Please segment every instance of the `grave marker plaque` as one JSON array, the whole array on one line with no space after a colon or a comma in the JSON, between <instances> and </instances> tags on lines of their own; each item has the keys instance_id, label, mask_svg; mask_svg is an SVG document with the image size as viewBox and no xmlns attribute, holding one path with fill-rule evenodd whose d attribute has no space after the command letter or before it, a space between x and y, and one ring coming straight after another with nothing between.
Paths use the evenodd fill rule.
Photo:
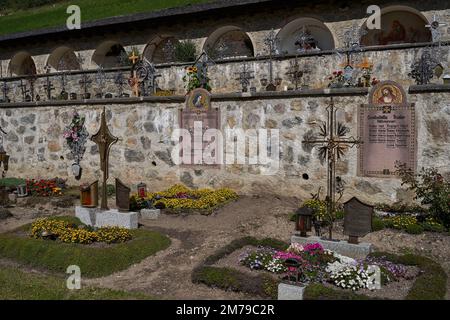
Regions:
<instances>
[{"instance_id":1,"label":"grave marker plaque","mask_svg":"<svg viewBox=\"0 0 450 320\"><path fill-rule=\"evenodd\" d=\"M371 232L372 230L372 226L373 206L365 204L358 199L354 197L347 201L344 205L344 234L349 236L349 243L358 243L358 237L362 237Z\"/></svg>"},{"instance_id":2,"label":"grave marker plaque","mask_svg":"<svg viewBox=\"0 0 450 320\"><path fill-rule=\"evenodd\" d=\"M116 205L119 211L122 212L128 212L130 207L130 188L123 184L117 177L115 181L116 191Z\"/></svg>"},{"instance_id":3,"label":"grave marker plaque","mask_svg":"<svg viewBox=\"0 0 450 320\"><path fill-rule=\"evenodd\" d=\"M203 141L203 136L208 129L219 129L219 113L218 109L212 108L210 100L210 93L206 90L202 88L197 88L190 92L187 98L186 107L180 111L180 128L188 130L191 137L191 141L182 143L183 152L190 152L190 163L183 163L183 165L215 165L219 163L219 153L216 153L216 160L214 164L206 163L203 158L203 153L206 147L214 145L215 141ZM197 127L201 124L202 133L201 137L194 136L196 125ZM196 141L201 140L201 143L196 143Z\"/></svg>"},{"instance_id":4,"label":"grave marker plaque","mask_svg":"<svg viewBox=\"0 0 450 320\"><path fill-rule=\"evenodd\" d=\"M412 170L416 170L416 149L417 138L415 111L414 104L408 104L406 98L404 90L396 83L390 81L386 81L378 84L372 89L368 105L361 105L358 111L359 127L359 136L363 139L364 143L359 150L358 157L358 171L360 176L377 177L391 177L396 175L396 170L395 166L396 162L404 163Z\"/></svg>"}]
</instances>

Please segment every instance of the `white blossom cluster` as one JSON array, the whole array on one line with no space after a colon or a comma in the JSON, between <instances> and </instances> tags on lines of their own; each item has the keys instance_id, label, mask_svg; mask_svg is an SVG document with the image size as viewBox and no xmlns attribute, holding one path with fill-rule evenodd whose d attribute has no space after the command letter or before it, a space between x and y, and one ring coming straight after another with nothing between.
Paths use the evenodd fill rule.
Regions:
<instances>
[{"instance_id":1,"label":"white blossom cluster","mask_svg":"<svg viewBox=\"0 0 450 320\"><path fill-rule=\"evenodd\" d=\"M357 290L363 288L369 288L373 281L370 276L370 275L366 270L359 267L354 264L349 264L344 262L336 261L327 265L326 271L329 273L330 278L336 286L346 289Z\"/></svg>"},{"instance_id":2,"label":"white blossom cluster","mask_svg":"<svg viewBox=\"0 0 450 320\"><path fill-rule=\"evenodd\" d=\"M278 273L286 271L286 269L282 260L280 259L274 259L268 263L266 267L266 270L273 273Z\"/></svg>"}]
</instances>

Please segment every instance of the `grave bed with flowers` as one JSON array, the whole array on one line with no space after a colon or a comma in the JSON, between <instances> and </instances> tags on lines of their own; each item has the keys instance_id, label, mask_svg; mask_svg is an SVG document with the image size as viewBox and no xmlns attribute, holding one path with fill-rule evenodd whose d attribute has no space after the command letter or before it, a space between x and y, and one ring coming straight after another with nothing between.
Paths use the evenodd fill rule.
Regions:
<instances>
[{"instance_id":1,"label":"grave bed with flowers","mask_svg":"<svg viewBox=\"0 0 450 320\"><path fill-rule=\"evenodd\" d=\"M441 299L445 296L446 288L446 275L440 265L430 259L424 257L413 255L398 256L386 253L374 253L363 259L357 260L322 248L320 244L316 243L304 245L293 244L289 247L273 240L268 239L260 241L253 238L245 238L235 241L208 259L194 271L192 281L227 290L239 291L267 298L275 299L278 295L275 290L280 282L305 287L304 299L427 299ZM404 288L401 292L389 292L399 287ZM426 282L432 284L428 288L423 286ZM379 277L374 273L379 269Z\"/></svg>"},{"instance_id":2,"label":"grave bed with flowers","mask_svg":"<svg viewBox=\"0 0 450 320\"><path fill-rule=\"evenodd\" d=\"M147 192L144 198L136 194L131 195L130 202L130 207L131 211L138 211L147 208L155 208L164 210L164 213L172 214L185 213L199 213L204 215L208 215L231 201L237 200L238 196L235 192L230 189L224 188L215 190L209 189L200 189L194 190L180 184L177 184L164 191L156 192Z\"/></svg>"},{"instance_id":3,"label":"grave bed with flowers","mask_svg":"<svg viewBox=\"0 0 450 320\"><path fill-rule=\"evenodd\" d=\"M116 227L95 229L85 225L77 218L70 216L64 216L36 220L32 223L9 232L0 234L0 258L6 258L28 266L35 267L58 273L65 273L68 265L78 265L86 277L99 277L108 275L112 273L126 269L133 264L137 263L161 250L166 249L170 244L170 239L158 232L140 229L134 230L128 230Z\"/></svg>"}]
</instances>

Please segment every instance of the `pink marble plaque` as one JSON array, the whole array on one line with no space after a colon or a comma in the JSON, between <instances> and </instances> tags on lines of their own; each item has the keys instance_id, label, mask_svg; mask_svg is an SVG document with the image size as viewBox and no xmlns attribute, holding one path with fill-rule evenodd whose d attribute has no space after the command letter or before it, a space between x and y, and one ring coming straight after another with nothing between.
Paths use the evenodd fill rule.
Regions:
<instances>
[{"instance_id":1,"label":"pink marble plaque","mask_svg":"<svg viewBox=\"0 0 450 320\"><path fill-rule=\"evenodd\" d=\"M358 153L358 171L360 176L377 177L391 177L396 176L396 170L395 166L396 162L406 163L408 167L414 170L416 169L416 124L414 104L392 105L372 105L361 105L358 112L359 124L359 135L363 141Z\"/></svg>"}]
</instances>

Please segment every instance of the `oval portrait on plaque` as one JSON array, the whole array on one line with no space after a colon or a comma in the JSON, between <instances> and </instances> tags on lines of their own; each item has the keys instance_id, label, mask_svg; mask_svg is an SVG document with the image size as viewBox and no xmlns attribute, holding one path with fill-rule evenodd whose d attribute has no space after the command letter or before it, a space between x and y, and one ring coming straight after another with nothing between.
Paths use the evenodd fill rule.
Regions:
<instances>
[{"instance_id":1,"label":"oval portrait on plaque","mask_svg":"<svg viewBox=\"0 0 450 320\"><path fill-rule=\"evenodd\" d=\"M193 111L198 112L205 112L209 110L210 108L211 95L210 94L206 89L200 88L196 88L189 93L187 99L187 107Z\"/></svg>"},{"instance_id":2,"label":"oval portrait on plaque","mask_svg":"<svg viewBox=\"0 0 450 320\"><path fill-rule=\"evenodd\" d=\"M404 90L401 86L396 83L392 81L382 81L373 87L370 94L369 99L369 104L382 105L395 105L406 104L406 96Z\"/></svg>"}]
</instances>

